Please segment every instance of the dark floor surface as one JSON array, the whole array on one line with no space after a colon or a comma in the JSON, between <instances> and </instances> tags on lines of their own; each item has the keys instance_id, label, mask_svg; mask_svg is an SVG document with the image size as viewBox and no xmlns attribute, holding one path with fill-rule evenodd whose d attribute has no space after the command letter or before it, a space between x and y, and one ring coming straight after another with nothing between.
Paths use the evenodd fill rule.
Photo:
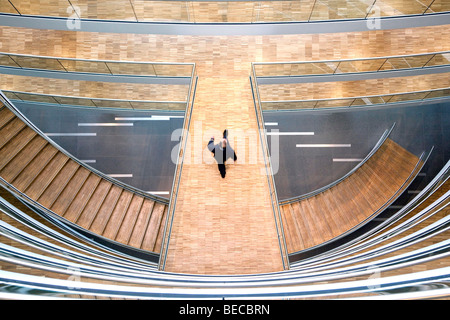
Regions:
<instances>
[{"instance_id":1,"label":"dark floor surface","mask_svg":"<svg viewBox=\"0 0 450 320\"><path fill-rule=\"evenodd\" d=\"M175 166L171 158L172 149L178 150L178 139L171 140L172 131L183 127L184 113L172 112L127 111L69 107L61 107L35 103L13 101L14 105L44 133L96 133L96 136L49 136L52 140L78 159L84 161L90 166L108 175L128 175L126 176L115 176L116 179L147 192L152 192L164 197L168 198L171 191ZM115 120L116 117L148 117L152 115L160 115L181 117L168 120L153 121ZM134 126L85 126L86 123L132 123Z\"/></svg>"}]
</instances>

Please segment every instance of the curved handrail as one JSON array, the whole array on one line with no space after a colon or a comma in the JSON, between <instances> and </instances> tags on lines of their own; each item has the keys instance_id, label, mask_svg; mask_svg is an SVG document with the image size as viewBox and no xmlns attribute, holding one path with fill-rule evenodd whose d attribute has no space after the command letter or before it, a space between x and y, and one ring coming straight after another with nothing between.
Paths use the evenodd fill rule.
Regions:
<instances>
[{"instance_id":1,"label":"curved handrail","mask_svg":"<svg viewBox=\"0 0 450 320\"><path fill-rule=\"evenodd\" d=\"M396 93L378 95L356 96L350 97L328 98L313 99L299 100L281 100L265 101L261 101L261 103L289 103L310 102L329 101L348 100L352 100L368 98L378 98L398 96L421 93L428 93L428 94L442 90L449 90L450 87L441 88L426 90L415 91ZM375 106L380 104L371 104L371 106ZM390 102L387 101L381 104L386 104ZM418 99L423 101L426 98ZM396 104L400 101L395 101ZM415 100L410 100L413 101ZM320 108L323 109L325 108Z\"/></svg>"},{"instance_id":2,"label":"curved handrail","mask_svg":"<svg viewBox=\"0 0 450 320\"><path fill-rule=\"evenodd\" d=\"M344 268L336 268L326 271L316 272L321 267L305 273L305 269L297 270L290 270L286 272L278 272L262 274L219 276L187 274L178 274L149 270L149 274L158 275L158 279L161 283L173 281L177 282L183 287L183 281L188 281L192 287L217 287L215 286L227 287L234 283L240 286L255 286L253 285L270 286L272 282L283 281L293 281L298 284L313 281L317 281L320 276L322 281L325 274L326 276L334 275L326 280L332 280L336 275L342 277L342 271L347 272L346 277L350 270L356 271L364 269L364 265L357 265ZM450 215L439 219L439 220L395 241L390 244L384 246L382 250L378 249L374 250L370 253L365 253L366 259L370 259L375 255L380 256L386 251L398 250L414 243L442 233L450 228ZM423 212L429 212L440 206L437 210L442 210L442 203L449 205L450 195L450 190L422 211ZM409 263L412 261L401 261L404 254L380 260L378 261L389 261L388 265L392 266L392 262ZM435 245L424 248L419 248L414 252L426 252ZM357 262L361 262L364 260L356 256ZM414 253L410 256L418 258ZM447 249L445 254L450 254ZM373 265L369 261L367 265ZM425 255L430 258L428 254Z\"/></svg>"},{"instance_id":3,"label":"curved handrail","mask_svg":"<svg viewBox=\"0 0 450 320\"><path fill-rule=\"evenodd\" d=\"M0 176L0 186L7 190L31 209L35 212L67 232L85 240L91 243L94 243L98 246L137 258L156 263L159 258L159 254L149 251L148 251L122 243L95 233L72 222L61 216L32 199L9 183Z\"/></svg>"},{"instance_id":4,"label":"curved handrail","mask_svg":"<svg viewBox=\"0 0 450 320\"><path fill-rule=\"evenodd\" d=\"M206 23L215 24L233 24L237 22L228 22L228 20L235 21L238 19L239 23L244 24L283 23L301 22L310 23L325 21L341 21L356 20L369 21L374 19L395 18L434 15L447 11L439 11L435 12L431 9L432 3L425 5L407 14L401 12L397 10L393 12L388 12L387 16L376 15L372 15L374 8L379 8L376 1L370 1L363 10L357 10L358 14L343 15L339 14L334 19L318 17L315 17L314 14L320 13L321 8L316 6L316 1L311 1L311 5L303 10L298 17L294 15L289 11L283 10L281 11L273 9L277 14L272 17L261 18L260 13L264 8L264 3L267 1L280 2L280 0L245 1L241 0L226 0L227 5L231 7L230 12L226 11L222 13L218 12L217 5L224 1L216 0L207 1L201 0L176 0L164 5L174 6L175 13L180 16L169 20L167 16L155 14L150 16L137 15L134 6L127 1L123 3L117 2L112 10L129 10L129 15L120 17L111 15L104 17L95 16L89 19L84 19L80 7L74 6L68 6L74 14L72 19L81 20L113 21L120 22L143 23L149 20L155 23L192 24ZM15 13L3 13L15 16L40 17L67 19L67 17L60 14L40 12L20 12L17 7L13 6L9 8ZM217 21L209 18L201 17L202 8L198 8L186 5L182 6L180 4L194 3L203 2L207 7L211 13L217 15ZM239 13L236 18L236 12L240 12L243 8L239 4L243 2L248 2L252 13L243 15ZM334 5L329 5L327 10L337 11L338 7ZM219 20L219 15L221 18L226 15L227 21ZM164 1L154 1L161 5ZM61 12L65 11L66 7L59 11ZM121 4L121 8L116 6Z\"/></svg>"},{"instance_id":5,"label":"curved handrail","mask_svg":"<svg viewBox=\"0 0 450 320\"><path fill-rule=\"evenodd\" d=\"M358 163L355 167L342 177L327 185L307 193L299 196L293 197L280 201L279 200L279 205L283 205L302 200L312 197L327 190L336 185L348 177L355 172L362 166L375 154L388 138L392 132L396 124L394 123L391 128L386 130L372 149L361 162Z\"/></svg>"},{"instance_id":6,"label":"curved handrail","mask_svg":"<svg viewBox=\"0 0 450 320\"><path fill-rule=\"evenodd\" d=\"M352 62L360 61L385 60L403 58L415 57L424 56L433 56L421 67L411 67L414 68L425 68L429 61L435 56L439 54L450 54L450 51L436 51L438 52L424 53L404 55L393 55L389 56L369 57L358 58L344 59L321 60L301 61L293 61L271 62L253 62L252 64L257 65L255 66L262 65L274 65L295 64L300 64L329 63ZM311 76L317 74L306 74L303 76ZM257 76L258 78L267 76ZM365 71L359 71L362 72L367 72Z\"/></svg>"},{"instance_id":7,"label":"curved handrail","mask_svg":"<svg viewBox=\"0 0 450 320\"><path fill-rule=\"evenodd\" d=\"M0 251L6 254L8 261L19 264L26 263L32 267L41 269L52 268L53 271L65 274L73 268L85 272L78 275L125 283L121 285L108 284L80 283L68 280L59 280L51 278L31 276L12 272L0 272L0 281L4 283L16 284L26 292L27 286L36 286L36 289L47 289L52 292L67 293L84 293L137 298L207 298L238 297L242 298L255 297L281 297L333 295L338 294L385 291L391 288L408 286L420 283L447 279L450 275L450 270L436 269L427 271L427 277L420 277L425 273L406 274L390 277L380 277L376 279L354 280L348 278L364 275L372 275L373 262L362 263L348 267L316 272L315 269L305 275L296 270L273 274L240 276L205 276L178 274L168 274L149 271L157 277L149 278L143 275L130 278L122 277L129 273L125 270L115 270L111 276L102 266L94 267L87 267L77 262L69 263L56 259L48 259L38 254L26 254L22 256L23 251L3 245ZM445 240L434 244L395 256L377 260L377 270L381 272L413 265L447 257L450 253L450 240ZM450 228L450 217L447 216L393 243L396 251L405 247L416 241L420 241L442 232ZM349 279L345 282L322 284L314 284L319 281L331 281L340 279ZM143 283L143 280L147 285L151 283L159 287L138 286L130 286L131 283ZM449 190L439 201L444 198L449 200ZM312 285L303 286L308 283Z\"/></svg>"},{"instance_id":8,"label":"curved handrail","mask_svg":"<svg viewBox=\"0 0 450 320\"><path fill-rule=\"evenodd\" d=\"M39 247L41 251L49 252L53 255L62 256L66 258L73 258L88 264L98 265L100 264L105 267L118 268L126 268L131 269L137 272L142 272L155 269L157 267L144 260L140 260L135 257L125 256L120 252L114 252L110 247L107 252L98 249L95 243L95 247L84 244L62 233L46 226L40 222L34 219L14 206L4 199L0 197L0 211L7 215L19 223L25 225L29 228L48 238L61 244L56 245L26 233L12 226L9 227L9 234L4 236L14 236L15 240L21 242L33 247ZM68 233L69 235L78 237L78 234ZM25 204L29 210L33 210L29 206ZM22 203L22 199L16 198ZM6 223L0 220L0 224ZM61 247L62 244L67 247Z\"/></svg>"}]
</instances>

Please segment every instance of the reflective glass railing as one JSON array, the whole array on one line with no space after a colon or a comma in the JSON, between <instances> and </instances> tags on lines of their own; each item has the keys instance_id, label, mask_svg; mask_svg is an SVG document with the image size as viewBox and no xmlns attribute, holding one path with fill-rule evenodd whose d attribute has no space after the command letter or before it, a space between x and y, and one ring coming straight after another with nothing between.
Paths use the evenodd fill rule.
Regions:
<instances>
[{"instance_id":1,"label":"reflective glass railing","mask_svg":"<svg viewBox=\"0 0 450 320\"><path fill-rule=\"evenodd\" d=\"M450 88L440 88L429 90L419 91L390 94L352 97L338 98L320 99L269 101L261 101L261 106L263 110L286 110L309 109L334 108L365 107L376 106L399 102L419 101L427 99L432 99L450 97Z\"/></svg>"},{"instance_id":2,"label":"reflective glass railing","mask_svg":"<svg viewBox=\"0 0 450 320\"><path fill-rule=\"evenodd\" d=\"M87 1L76 1L54 0L46 1L16 0L2 1L1 12L12 14L59 17L66 17L70 20L83 19L117 20L128 21L187 22L194 23L207 22L211 23L238 22L250 23L267 22L315 21L353 19L371 19L375 17L381 17L430 14L450 11L450 4L448 0L423 0L324 0L319 1L299 0L247 1L243 0L217 1L157 1L135 0L98 1L93 4ZM72 22L76 28L76 22Z\"/></svg>"},{"instance_id":3,"label":"reflective glass railing","mask_svg":"<svg viewBox=\"0 0 450 320\"><path fill-rule=\"evenodd\" d=\"M51 104L76 106L100 108L115 108L141 110L156 110L185 111L187 101L161 101L139 100L123 100L119 99L97 98L86 97L68 96L45 94L25 92L2 90L8 99L13 100L37 102Z\"/></svg>"},{"instance_id":4,"label":"reflective glass railing","mask_svg":"<svg viewBox=\"0 0 450 320\"><path fill-rule=\"evenodd\" d=\"M353 73L390 71L406 69L423 68L450 65L450 51L444 51L442 52L397 56L355 59L330 60L322 61L279 62L265 63L253 63L256 77L273 77L304 76L327 75Z\"/></svg>"},{"instance_id":5,"label":"reflective glass railing","mask_svg":"<svg viewBox=\"0 0 450 320\"><path fill-rule=\"evenodd\" d=\"M157 62L122 61L78 59L55 57L16 54L0 53L0 66L45 70L65 72L76 72L100 74L115 75L150 76L157 77L191 77L194 67L194 63L179 63Z\"/></svg>"}]
</instances>

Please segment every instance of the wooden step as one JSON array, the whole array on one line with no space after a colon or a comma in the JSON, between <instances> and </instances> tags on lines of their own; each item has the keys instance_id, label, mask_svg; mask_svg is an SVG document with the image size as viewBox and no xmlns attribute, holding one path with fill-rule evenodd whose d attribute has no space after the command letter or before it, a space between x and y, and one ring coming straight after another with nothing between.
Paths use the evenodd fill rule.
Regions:
<instances>
[{"instance_id":1,"label":"wooden step","mask_svg":"<svg viewBox=\"0 0 450 320\"><path fill-rule=\"evenodd\" d=\"M284 232L286 236L286 245L288 253L294 252L300 248L304 248L305 246L302 239L302 234L300 230L298 230L296 222L292 212L293 210L290 204L286 204L281 207L280 210L282 214L283 224L284 228Z\"/></svg>"},{"instance_id":2,"label":"wooden step","mask_svg":"<svg viewBox=\"0 0 450 320\"><path fill-rule=\"evenodd\" d=\"M60 154L58 154L58 158L64 165L59 171L53 170L45 171L46 178L41 180L37 181L30 186L26 193L30 195L43 205L48 208L52 208L52 205L59 196L61 192L67 184L74 170L76 170L77 166L75 162Z\"/></svg>"},{"instance_id":3,"label":"wooden step","mask_svg":"<svg viewBox=\"0 0 450 320\"><path fill-rule=\"evenodd\" d=\"M72 222L75 223L88 202L91 196L94 192L101 180L101 178L95 174L90 173L83 185L63 216L63 217Z\"/></svg>"},{"instance_id":4,"label":"wooden step","mask_svg":"<svg viewBox=\"0 0 450 320\"><path fill-rule=\"evenodd\" d=\"M308 219L309 217L301 207L299 202L291 203L292 210L292 214L295 223L299 232L302 237L303 243L306 247L311 247L316 243L314 238L315 234L313 226L313 219Z\"/></svg>"},{"instance_id":5,"label":"wooden step","mask_svg":"<svg viewBox=\"0 0 450 320\"><path fill-rule=\"evenodd\" d=\"M82 167L77 163L71 159L66 165L61 174L57 176L51 186L49 186L49 190L52 190L53 197L48 196L49 200L49 203L51 203L50 209L54 212L62 216L64 215L67 209L74 199L90 174L89 170ZM66 185L63 187L65 180L68 180Z\"/></svg>"},{"instance_id":6,"label":"wooden step","mask_svg":"<svg viewBox=\"0 0 450 320\"><path fill-rule=\"evenodd\" d=\"M112 183L106 180L102 179L93 193L90 198L77 220L76 219L76 224L86 229L89 229L98 212L106 197L112 185Z\"/></svg>"},{"instance_id":7,"label":"wooden step","mask_svg":"<svg viewBox=\"0 0 450 320\"><path fill-rule=\"evenodd\" d=\"M50 202L47 201L47 197L41 197L42 194L48 195L48 186L50 185L54 178L60 171L68 160L68 157L58 151L53 158L33 181L29 186L24 192L31 198L37 201L49 209Z\"/></svg>"},{"instance_id":8,"label":"wooden step","mask_svg":"<svg viewBox=\"0 0 450 320\"><path fill-rule=\"evenodd\" d=\"M144 199L138 195L134 195L132 200L123 220L121 225L120 225L118 233L115 239L118 242L127 244L128 243L136 221L144 201Z\"/></svg>"},{"instance_id":9,"label":"wooden step","mask_svg":"<svg viewBox=\"0 0 450 320\"><path fill-rule=\"evenodd\" d=\"M22 170L22 171L12 183L16 188L23 192L24 192L29 185L36 179L43 178L40 174L45 168L47 165L51 164L52 158L53 160L57 152L52 146L46 145L41 151L33 160L28 163L27 167ZM56 168L52 167L52 168L48 170L53 170Z\"/></svg>"},{"instance_id":10,"label":"wooden step","mask_svg":"<svg viewBox=\"0 0 450 320\"><path fill-rule=\"evenodd\" d=\"M132 231L131 232L130 238L128 242L129 245L134 247L141 248L146 232L151 220L154 220L154 211L153 213L154 206L158 205L153 201L149 199L145 199L139 214L136 218L136 222Z\"/></svg>"},{"instance_id":11,"label":"wooden step","mask_svg":"<svg viewBox=\"0 0 450 320\"><path fill-rule=\"evenodd\" d=\"M325 215L323 208L319 207L317 201L316 202L317 197L312 197L301 201L305 203L310 213L313 217L314 221L319 227L314 229L317 229L321 236L322 237L327 239L331 239L333 237L333 233L331 230L330 224L330 220Z\"/></svg>"},{"instance_id":12,"label":"wooden step","mask_svg":"<svg viewBox=\"0 0 450 320\"><path fill-rule=\"evenodd\" d=\"M102 234L105 237L111 239L115 239L117 235L119 229L127 212L133 198L133 193L126 190L123 190L115 207L110 217Z\"/></svg>"},{"instance_id":13,"label":"wooden step","mask_svg":"<svg viewBox=\"0 0 450 320\"><path fill-rule=\"evenodd\" d=\"M15 117L16 117L14 113L7 108L5 107L3 107L0 111L0 129Z\"/></svg>"},{"instance_id":14,"label":"wooden step","mask_svg":"<svg viewBox=\"0 0 450 320\"><path fill-rule=\"evenodd\" d=\"M117 204L120 198L120 196L123 190L120 186L113 185L109 191L107 196L101 207L98 212L90 228L91 231L97 234L103 234L107 223L111 217L113 213L113 211Z\"/></svg>"},{"instance_id":15,"label":"wooden step","mask_svg":"<svg viewBox=\"0 0 450 320\"><path fill-rule=\"evenodd\" d=\"M9 141L14 137L23 129L26 127L26 124L20 119L16 117L10 121L0 129L0 148L1 148Z\"/></svg>"},{"instance_id":16,"label":"wooden step","mask_svg":"<svg viewBox=\"0 0 450 320\"><path fill-rule=\"evenodd\" d=\"M333 212L328 205L328 204L324 198L324 193L319 193L319 194L311 198L310 201L312 207L315 212L320 212L323 220L327 223L330 233L332 237L336 237L342 233L342 226L344 225L344 221L341 220L339 213Z\"/></svg>"},{"instance_id":17,"label":"wooden step","mask_svg":"<svg viewBox=\"0 0 450 320\"><path fill-rule=\"evenodd\" d=\"M143 233L142 237L143 239L140 247L145 250L154 251L157 241L158 235L162 222L163 217L167 206L160 203L156 203L154 207L152 212L150 221L146 229Z\"/></svg>"},{"instance_id":18,"label":"wooden step","mask_svg":"<svg viewBox=\"0 0 450 320\"><path fill-rule=\"evenodd\" d=\"M30 128L26 127L12 139L10 140L0 148L0 169L4 167L9 161L15 157L15 155L21 151L37 134Z\"/></svg>"},{"instance_id":19,"label":"wooden step","mask_svg":"<svg viewBox=\"0 0 450 320\"><path fill-rule=\"evenodd\" d=\"M48 144L45 140L38 136L35 136L28 144L26 148L21 149L0 171L0 175L4 179L10 183L27 167L30 163L44 148Z\"/></svg>"},{"instance_id":20,"label":"wooden step","mask_svg":"<svg viewBox=\"0 0 450 320\"><path fill-rule=\"evenodd\" d=\"M158 232L158 233L155 245L152 251L149 247L147 250L145 238L144 243L142 247L142 249L151 251L156 253L160 253L163 241L165 227L168 213L169 206L165 204L165 207Z\"/></svg>"}]
</instances>

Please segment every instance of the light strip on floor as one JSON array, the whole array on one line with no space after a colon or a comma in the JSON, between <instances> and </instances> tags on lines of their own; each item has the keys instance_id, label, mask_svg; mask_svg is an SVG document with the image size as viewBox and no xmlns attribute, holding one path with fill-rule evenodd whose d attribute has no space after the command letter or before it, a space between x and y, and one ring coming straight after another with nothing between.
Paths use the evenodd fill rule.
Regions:
<instances>
[{"instance_id":1,"label":"light strip on floor","mask_svg":"<svg viewBox=\"0 0 450 320\"><path fill-rule=\"evenodd\" d=\"M78 126L132 126L135 124L131 123L78 123Z\"/></svg>"},{"instance_id":2,"label":"light strip on floor","mask_svg":"<svg viewBox=\"0 0 450 320\"><path fill-rule=\"evenodd\" d=\"M171 193L168 191L147 191L147 193L157 195L167 195Z\"/></svg>"},{"instance_id":3,"label":"light strip on floor","mask_svg":"<svg viewBox=\"0 0 450 320\"><path fill-rule=\"evenodd\" d=\"M360 162L364 159L354 158L333 158L333 162Z\"/></svg>"},{"instance_id":4,"label":"light strip on floor","mask_svg":"<svg viewBox=\"0 0 450 320\"><path fill-rule=\"evenodd\" d=\"M132 178L133 176L133 174L107 174L107 176L114 178L125 178L127 177Z\"/></svg>"},{"instance_id":5,"label":"light strip on floor","mask_svg":"<svg viewBox=\"0 0 450 320\"><path fill-rule=\"evenodd\" d=\"M314 132L267 132L267 135L283 135L287 136L294 135L314 135Z\"/></svg>"},{"instance_id":6,"label":"light strip on floor","mask_svg":"<svg viewBox=\"0 0 450 320\"><path fill-rule=\"evenodd\" d=\"M86 163L96 163L96 160L80 160L81 162Z\"/></svg>"},{"instance_id":7,"label":"light strip on floor","mask_svg":"<svg viewBox=\"0 0 450 320\"><path fill-rule=\"evenodd\" d=\"M87 136L95 136L98 134L94 133L44 133L48 136L78 136L82 137Z\"/></svg>"},{"instance_id":8,"label":"light strip on floor","mask_svg":"<svg viewBox=\"0 0 450 320\"><path fill-rule=\"evenodd\" d=\"M311 148L319 148L336 147L351 147L351 144L296 144L296 147Z\"/></svg>"},{"instance_id":9,"label":"light strip on floor","mask_svg":"<svg viewBox=\"0 0 450 320\"><path fill-rule=\"evenodd\" d=\"M278 126L278 122L265 122L265 126Z\"/></svg>"},{"instance_id":10,"label":"light strip on floor","mask_svg":"<svg viewBox=\"0 0 450 320\"><path fill-rule=\"evenodd\" d=\"M115 117L115 120L118 121L122 121L126 120L131 121L167 121L174 118L184 118L184 116L151 116L149 117Z\"/></svg>"}]
</instances>

